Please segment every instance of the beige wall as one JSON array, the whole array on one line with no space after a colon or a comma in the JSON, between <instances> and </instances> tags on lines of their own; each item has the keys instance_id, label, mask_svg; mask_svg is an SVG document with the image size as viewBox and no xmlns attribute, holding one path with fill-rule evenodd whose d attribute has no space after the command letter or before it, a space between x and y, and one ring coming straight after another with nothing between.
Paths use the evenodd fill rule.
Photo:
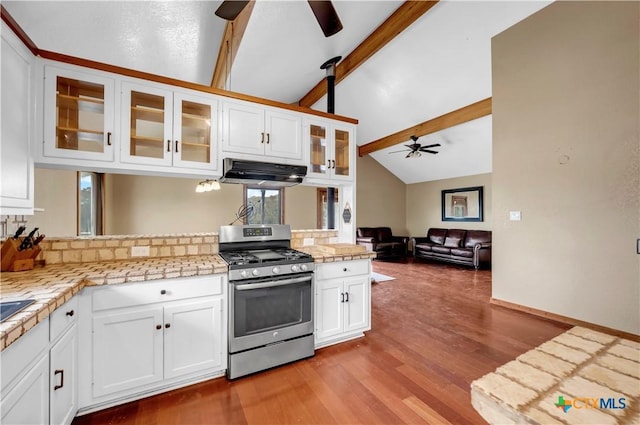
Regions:
<instances>
[{"instance_id":1,"label":"beige wall","mask_svg":"<svg viewBox=\"0 0 640 425\"><path fill-rule=\"evenodd\" d=\"M478 175L411 184L407 185L407 228L411 236L421 236L426 235L427 230L432 227L484 230L491 230L492 216L492 184L491 173ZM442 221L441 204L441 190L464 188L477 186L483 186L484 205L483 222L460 222Z\"/></svg>"},{"instance_id":2,"label":"beige wall","mask_svg":"<svg viewBox=\"0 0 640 425\"><path fill-rule=\"evenodd\" d=\"M363 157L357 157L357 166L356 227L367 227L384 226L391 227L393 233L400 236L407 235L406 218L406 185L374 159L367 155Z\"/></svg>"},{"instance_id":3,"label":"beige wall","mask_svg":"<svg viewBox=\"0 0 640 425\"><path fill-rule=\"evenodd\" d=\"M243 186L236 184L222 184L222 190L196 194L195 187L199 180L178 178L107 174L105 180L105 233L118 235L211 232L217 232L219 226L231 223L236 217L236 213L243 202ZM38 226L41 232L50 237L75 236L77 232L77 173L73 171L43 169L37 168L35 175L35 206L46 210L42 213L38 213L28 221L29 227ZM285 189L285 222L295 229L312 229L316 227L316 187L296 186Z\"/></svg>"},{"instance_id":4,"label":"beige wall","mask_svg":"<svg viewBox=\"0 0 640 425\"><path fill-rule=\"evenodd\" d=\"M639 40L640 2L556 2L494 38L492 43L493 61L493 297L499 299L640 335L640 256L636 254L636 238L640 237ZM508 210L522 210L522 222L508 221Z\"/></svg>"},{"instance_id":5,"label":"beige wall","mask_svg":"<svg viewBox=\"0 0 640 425\"><path fill-rule=\"evenodd\" d=\"M292 229L316 229L317 225L317 211L316 207L317 203L317 189L313 187L297 185L285 189L285 222L290 225Z\"/></svg>"},{"instance_id":6,"label":"beige wall","mask_svg":"<svg viewBox=\"0 0 640 425\"><path fill-rule=\"evenodd\" d=\"M36 208L44 208L45 212L36 212L33 217L28 217L28 228L38 227L41 233L48 237L65 236L77 236L77 171L46 169L36 168L34 175L35 188L34 195L34 204Z\"/></svg>"}]
</instances>

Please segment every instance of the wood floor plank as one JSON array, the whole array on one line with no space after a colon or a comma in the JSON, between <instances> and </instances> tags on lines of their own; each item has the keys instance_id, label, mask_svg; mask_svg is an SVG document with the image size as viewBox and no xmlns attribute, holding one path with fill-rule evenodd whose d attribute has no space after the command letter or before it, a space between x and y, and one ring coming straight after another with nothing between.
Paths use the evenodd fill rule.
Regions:
<instances>
[{"instance_id":1,"label":"wood floor plank","mask_svg":"<svg viewBox=\"0 0 640 425\"><path fill-rule=\"evenodd\" d=\"M482 424L482 419L470 404L470 383L521 354L569 329L568 325L490 304L491 288L491 271L409 260L404 262L373 262L373 270L397 279L372 284L372 329L362 338L317 350L314 357L232 381L220 378L76 418L72 425L229 424L394 424L407 423L450 424Z\"/></svg>"}]
</instances>

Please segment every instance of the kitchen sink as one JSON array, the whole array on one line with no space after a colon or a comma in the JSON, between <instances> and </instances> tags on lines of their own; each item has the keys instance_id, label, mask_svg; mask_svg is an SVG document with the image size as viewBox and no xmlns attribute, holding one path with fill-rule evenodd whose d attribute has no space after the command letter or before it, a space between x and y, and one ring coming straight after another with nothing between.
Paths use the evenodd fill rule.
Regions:
<instances>
[{"instance_id":1,"label":"kitchen sink","mask_svg":"<svg viewBox=\"0 0 640 425\"><path fill-rule=\"evenodd\" d=\"M30 305L36 301L32 299L28 299L26 300L8 301L4 302L0 302L0 323L17 313L26 307Z\"/></svg>"}]
</instances>

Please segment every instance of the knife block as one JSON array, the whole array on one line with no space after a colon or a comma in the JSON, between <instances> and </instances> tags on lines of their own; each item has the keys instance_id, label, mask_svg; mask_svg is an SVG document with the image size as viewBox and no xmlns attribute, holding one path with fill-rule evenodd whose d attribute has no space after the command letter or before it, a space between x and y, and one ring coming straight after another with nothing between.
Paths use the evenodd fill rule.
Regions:
<instances>
[{"instance_id":1,"label":"knife block","mask_svg":"<svg viewBox=\"0 0 640 425\"><path fill-rule=\"evenodd\" d=\"M1 266L0 271L24 271L33 269L35 262L35 258L37 257L41 250L39 246L33 247L20 251L18 249L22 241L19 239L12 238L7 240L2 244L1 253Z\"/></svg>"}]
</instances>

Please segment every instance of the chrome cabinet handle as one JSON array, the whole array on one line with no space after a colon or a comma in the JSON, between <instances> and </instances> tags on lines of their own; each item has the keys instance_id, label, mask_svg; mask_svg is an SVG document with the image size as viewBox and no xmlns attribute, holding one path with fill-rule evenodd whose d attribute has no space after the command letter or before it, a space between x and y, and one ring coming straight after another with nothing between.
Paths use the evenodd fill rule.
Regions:
<instances>
[{"instance_id":1,"label":"chrome cabinet handle","mask_svg":"<svg viewBox=\"0 0 640 425\"><path fill-rule=\"evenodd\" d=\"M64 370L55 370L54 375L55 378L55 375L60 375L60 385L55 385L54 387L54 391L64 387Z\"/></svg>"}]
</instances>

